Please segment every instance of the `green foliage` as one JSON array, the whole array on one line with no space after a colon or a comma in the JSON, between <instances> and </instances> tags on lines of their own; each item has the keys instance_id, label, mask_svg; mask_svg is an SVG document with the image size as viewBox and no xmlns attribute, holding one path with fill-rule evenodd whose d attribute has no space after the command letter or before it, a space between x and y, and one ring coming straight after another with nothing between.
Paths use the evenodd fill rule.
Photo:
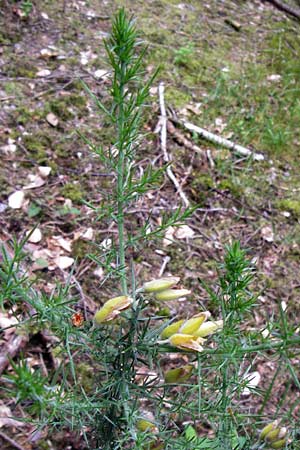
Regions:
<instances>
[{"instance_id":1,"label":"green foliage","mask_svg":"<svg viewBox=\"0 0 300 450\"><path fill-rule=\"evenodd\" d=\"M26 18L31 14L33 7L33 3L27 0L22 0L21 5L20 3L20 8L22 12Z\"/></svg>"},{"instance_id":2,"label":"green foliage","mask_svg":"<svg viewBox=\"0 0 300 450\"><path fill-rule=\"evenodd\" d=\"M19 321L18 333L30 333L36 337L44 329L54 337L53 353L58 363L47 377L31 366L25 357L11 363L11 370L5 377L5 389L31 416L32 422L40 427L67 428L81 433L88 449L119 450L129 448L183 450L187 449L252 450L262 448L258 431L269 418L265 416L264 409L271 396L276 379L284 369L288 374L288 382L300 388L294 361L299 351L300 338L288 323L285 313L280 306L278 316L267 320L268 337L255 326L248 326L254 311L259 307L257 295L251 291L255 282L253 265L238 241L226 246L216 282L211 286L199 280L206 291L212 305L215 320L223 319L223 327L202 341L196 334L184 335L180 326L174 334L182 335L176 341L198 344L197 351L183 345L174 345L170 339L161 339L162 330L180 319L184 325L188 317L172 318L173 309L160 304L156 314L157 294L146 294L143 285L144 280L138 279L129 254L134 249L147 258L142 251L145 242L162 237L168 227L181 224L193 211L179 207L172 215L164 214L158 227L150 229L151 216L136 230L127 231L131 225L128 209L151 188L157 186L164 171L147 165L141 172L137 170L143 113L147 105L149 89L156 73L148 80L144 68L145 49L141 44L133 21L122 8L115 16L110 37L104 44L111 69L110 101L101 102L85 84L85 89L109 123L114 140L108 148L92 142L85 136L81 136L104 165L114 175L115 186L100 206L89 204L101 217L118 228L118 239L99 245L99 253L92 256L93 261L105 269L105 282L110 278L111 296L110 303L97 312L98 321L92 319L88 310L81 326L74 324L73 318L78 306L77 285L71 273L66 286L58 286L50 293L40 292L35 286L35 281L24 272L22 263L27 260L23 249L26 241L14 242L13 256L3 247L0 268L0 305L3 311L10 310ZM272 358L277 367L269 386L259 387L251 385L247 377L255 368L257 358ZM166 382L164 371L182 358L192 366L191 378L177 387ZM220 94L229 89L232 100L237 92L223 75L208 101L223 101ZM61 193L75 202L83 201L81 186L69 183L62 188ZM296 405L289 404L283 408L285 396L275 412L294 428L293 417ZM245 406L244 389L249 388L261 410L253 414L251 404ZM48 144L30 139L26 143L27 151L40 153ZM176 65L180 66L193 55L191 48L178 50ZM90 249L79 239L72 248L78 260ZM198 185L209 191L214 185L210 176L199 177ZM63 107L54 103L56 113L72 108L72 104ZM41 211L33 204L28 214L35 216ZM103 290L99 288L99 302L103 303ZM79 99L78 107L86 104ZM205 435L209 426L210 436ZM75 212L68 210L59 214Z\"/></svg>"},{"instance_id":3,"label":"green foliage","mask_svg":"<svg viewBox=\"0 0 300 450\"><path fill-rule=\"evenodd\" d=\"M191 44L186 45L188 46L182 47L181 47L175 51L174 62L176 64L180 66L189 67L194 64L193 63L193 55L195 58L194 51L194 46Z\"/></svg>"},{"instance_id":4,"label":"green foliage","mask_svg":"<svg viewBox=\"0 0 300 450\"><path fill-rule=\"evenodd\" d=\"M65 184L61 190L61 194L65 197L71 199L74 203L79 203L83 200L84 192L79 184L68 183L66 184Z\"/></svg>"}]
</instances>

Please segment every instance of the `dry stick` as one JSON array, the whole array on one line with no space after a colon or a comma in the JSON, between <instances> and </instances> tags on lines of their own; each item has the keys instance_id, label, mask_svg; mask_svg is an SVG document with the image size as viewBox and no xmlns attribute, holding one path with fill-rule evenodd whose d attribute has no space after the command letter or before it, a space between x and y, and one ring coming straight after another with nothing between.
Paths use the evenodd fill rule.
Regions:
<instances>
[{"instance_id":1,"label":"dry stick","mask_svg":"<svg viewBox=\"0 0 300 450\"><path fill-rule=\"evenodd\" d=\"M7 441L8 442L15 448L19 450L25 450L25 448L19 444L14 440L4 433L5 432L0 431L0 437L2 437L2 439Z\"/></svg>"},{"instance_id":2,"label":"dry stick","mask_svg":"<svg viewBox=\"0 0 300 450\"><path fill-rule=\"evenodd\" d=\"M298 9L296 9L284 3L283 3L279 0L266 0L270 3L274 5L278 9L283 11L286 12L299 20L300 20L300 10Z\"/></svg>"},{"instance_id":3,"label":"dry stick","mask_svg":"<svg viewBox=\"0 0 300 450\"><path fill-rule=\"evenodd\" d=\"M167 151L167 117L164 100L164 84L162 81L159 85L158 90L159 95L160 113L161 113L160 118L159 124L160 128L161 148L163 152L165 162L170 163L170 158ZM166 170L167 175L173 183L182 200L186 207L190 207L190 202L182 190L180 185L173 172L169 165Z\"/></svg>"},{"instance_id":4,"label":"dry stick","mask_svg":"<svg viewBox=\"0 0 300 450\"><path fill-rule=\"evenodd\" d=\"M240 155L249 157L250 155L255 161L260 161L264 160L263 154L259 153L252 152L251 150L240 145L236 144L229 140L223 138L217 135L195 125L191 123L187 122L183 122L183 126L190 131L195 132L205 139L212 142L220 145L231 150L232 150Z\"/></svg>"},{"instance_id":5,"label":"dry stick","mask_svg":"<svg viewBox=\"0 0 300 450\"><path fill-rule=\"evenodd\" d=\"M171 258L169 256L165 256L162 264L160 269L158 277L162 277L162 276L165 271L167 264L170 262Z\"/></svg>"}]
</instances>

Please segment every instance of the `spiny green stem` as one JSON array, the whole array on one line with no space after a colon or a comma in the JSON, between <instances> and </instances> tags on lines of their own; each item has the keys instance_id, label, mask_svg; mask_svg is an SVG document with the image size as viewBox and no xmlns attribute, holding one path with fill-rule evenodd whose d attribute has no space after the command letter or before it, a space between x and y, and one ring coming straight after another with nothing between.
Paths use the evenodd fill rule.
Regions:
<instances>
[{"instance_id":1,"label":"spiny green stem","mask_svg":"<svg viewBox=\"0 0 300 450\"><path fill-rule=\"evenodd\" d=\"M118 262L120 271L122 290L123 295L127 295L128 291L127 286L126 270L125 251L124 228L124 203L123 199L124 181L125 160L123 135L124 135L124 81L126 65L123 61L121 64L121 71L119 83L119 87L120 101L118 107L118 155L117 178L117 207L118 215L117 213L118 231L119 238L118 253L119 260Z\"/></svg>"}]
</instances>

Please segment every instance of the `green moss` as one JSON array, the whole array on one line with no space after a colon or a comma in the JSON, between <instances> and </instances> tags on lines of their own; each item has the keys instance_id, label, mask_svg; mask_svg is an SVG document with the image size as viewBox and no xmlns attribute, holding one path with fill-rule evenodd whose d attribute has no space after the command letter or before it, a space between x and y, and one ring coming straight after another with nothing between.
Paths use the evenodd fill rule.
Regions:
<instances>
[{"instance_id":1,"label":"green moss","mask_svg":"<svg viewBox=\"0 0 300 450\"><path fill-rule=\"evenodd\" d=\"M71 106L75 106L77 108L85 108L86 106L86 98L82 95L75 94L71 94L65 98L67 104Z\"/></svg>"},{"instance_id":2,"label":"green moss","mask_svg":"<svg viewBox=\"0 0 300 450\"><path fill-rule=\"evenodd\" d=\"M167 104L179 109L186 105L192 100L192 96L190 92L185 92L181 89L173 87L168 87L166 90L165 95L165 99Z\"/></svg>"},{"instance_id":3,"label":"green moss","mask_svg":"<svg viewBox=\"0 0 300 450\"><path fill-rule=\"evenodd\" d=\"M49 152L51 150L52 142L51 138L48 135L41 132L36 133L31 135L27 135L23 136L23 143L26 149L30 152L32 157L39 163L44 163L48 162Z\"/></svg>"},{"instance_id":4,"label":"green moss","mask_svg":"<svg viewBox=\"0 0 300 450\"><path fill-rule=\"evenodd\" d=\"M21 32L19 32L16 28L12 29L2 23L0 23L0 44L3 45L15 44L15 43L19 42L22 36Z\"/></svg>"},{"instance_id":5,"label":"green moss","mask_svg":"<svg viewBox=\"0 0 300 450\"><path fill-rule=\"evenodd\" d=\"M207 192L214 187L214 181L212 177L208 174L205 174L194 171L192 175L192 178L190 184L190 188L192 196L192 200L199 204L200 204L204 203L207 198Z\"/></svg>"},{"instance_id":6,"label":"green moss","mask_svg":"<svg viewBox=\"0 0 300 450\"><path fill-rule=\"evenodd\" d=\"M39 110L34 110L23 105L19 107L11 114L12 118L12 121L15 125L15 121L17 124L24 125L28 125L28 123L32 121L36 121L40 120L43 116L43 112Z\"/></svg>"},{"instance_id":7,"label":"green moss","mask_svg":"<svg viewBox=\"0 0 300 450\"><path fill-rule=\"evenodd\" d=\"M67 183L61 190L61 195L72 200L75 203L80 203L82 199L84 196L84 192L79 184Z\"/></svg>"},{"instance_id":8,"label":"green moss","mask_svg":"<svg viewBox=\"0 0 300 450\"><path fill-rule=\"evenodd\" d=\"M45 110L47 114L48 110L52 111L51 112L64 121L67 121L75 117L72 111L70 111L69 107L65 99L51 99L49 103L45 105Z\"/></svg>"},{"instance_id":9,"label":"green moss","mask_svg":"<svg viewBox=\"0 0 300 450\"><path fill-rule=\"evenodd\" d=\"M299 218L300 216L300 200L288 199L281 199L283 200L278 200L276 203L276 205L279 209L283 211L287 211L291 213L295 218Z\"/></svg>"},{"instance_id":10,"label":"green moss","mask_svg":"<svg viewBox=\"0 0 300 450\"><path fill-rule=\"evenodd\" d=\"M87 112L86 103L86 99L84 96L77 94L71 94L58 99L51 99L45 106L45 112L51 111L53 113L62 120L66 121L70 120L76 116L80 118L84 116Z\"/></svg>"},{"instance_id":11,"label":"green moss","mask_svg":"<svg viewBox=\"0 0 300 450\"><path fill-rule=\"evenodd\" d=\"M9 95L13 95L19 97L22 95L22 90L20 84L12 81L8 81L8 82L3 83L3 87L6 94Z\"/></svg>"},{"instance_id":12,"label":"green moss","mask_svg":"<svg viewBox=\"0 0 300 450\"><path fill-rule=\"evenodd\" d=\"M76 372L78 379L78 383L84 390L86 393L92 392L94 385L94 371L92 367L88 364L83 362L76 365Z\"/></svg>"},{"instance_id":13,"label":"green moss","mask_svg":"<svg viewBox=\"0 0 300 450\"><path fill-rule=\"evenodd\" d=\"M214 187L214 181L212 177L208 174L202 174L197 172L193 172L193 179L191 185L194 189L198 189L199 187L202 189L208 190Z\"/></svg>"},{"instance_id":14,"label":"green moss","mask_svg":"<svg viewBox=\"0 0 300 450\"><path fill-rule=\"evenodd\" d=\"M231 179L227 178L222 180L218 183L218 188L221 190L229 190L232 195L237 198L241 197L243 194L244 189L242 188L244 187L239 184L238 184Z\"/></svg>"},{"instance_id":15,"label":"green moss","mask_svg":"<svg viewBox=\"0 0 300 450\"><path fill-rule=\"evenodd\" d=\"M34 79L36 76L36 70L32 68L34 67L32 63L32 62L19 59L13 58L9 65L7 69L7 72L10 77L21 77Z\"/></svg>"},{"instance_id":16,"label":"green moss","mask_svg":"<svg viewBox=\"0 0 300 450\"><path fill-rule=\"evenodd\" d=\"M91 251L92 248L91 243L83 239L78 239L72 242L72 256L78 260L79 261L87 257L87 256Z\"/></svg>"}]
</instances>

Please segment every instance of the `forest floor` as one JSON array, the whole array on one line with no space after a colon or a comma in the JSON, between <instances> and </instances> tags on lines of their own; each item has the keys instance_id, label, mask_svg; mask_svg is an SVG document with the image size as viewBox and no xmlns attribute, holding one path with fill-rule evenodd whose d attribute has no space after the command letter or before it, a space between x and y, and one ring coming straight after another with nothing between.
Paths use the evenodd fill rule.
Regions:
<instances>
[{"instance_id":1,"label":"forest floor","mask_svg":"<svg viewBox=\"0 0 300 450\"><path fill-rule=\"evenodd\" d=\"M25 17L20 2L0 1L0 186L0 212L1 240L8 242L14 237L21 239L33 226L38 227L26 245L31 274L42 291L48 294L58 280L67 280L71 270L80 296L93 308L111 295L114 288L109 282L103 284L106 275L87 254L92 251L91 239L100 245L117 235L115 224L99 219L90 205L98 206L109 192L114 181L76 131L85 134L96 145L111 146L114 136L104 118L97 110L92 98L86 93L80 80L84 80L94 94L105 101L108 95L109 79L103 41L108 36L112 16L119 5L125 5L137 20L137 27L148 46L146 69L149 74L160 64L162 70L151 91L151 98L144 122L145 137L141 143L137 163L143 169L150 161L160 168L164 163L159 137L154 131L160 116L157 85L164 80L166 105L176 131L169 130L167 144L173 171L191 205L199 205L184 227L168 230L168 243L152 242L144 252L132 252L138 278L148 280L162 273L179 276L193 293L190 311L198 300L209 309L209 301L199 279L213 284L227 243L238 239L256 265L257 272L253 289L259 294L252 325L260 329L284 308L290 324L299 323L300 307L299 257L300 251L300 23L265 1L212 0L180 2L176 0L75 1L35 1ZM160 189L151 191L129 210L127 229L132 232L144 224L150 209L153 226L158 224L164 212L175 210L182 202L174 185L166 176ZM5 437L11 437L26 450L38 448L83 448L81 443L70 439L69 447L61 446L61 435L45 439L46 447L28 440L28 429L6 423L2 429L5 436L0 435L1 449L15 448ZM180 125L185 120L263 155L262 161L246 158L200 138ZM23 357L39 361L43 352L42 345L33 339L22 350ZM262 377L262 386L269 380L274 368L272 361L258 362L256 369ZM278 405L285 385L279 381L286 374L278 372L277 399L271 398L267 406L271 414ZM284 412L300 393L295 389L280 407Z\"/></svg>"}]
</instances>

